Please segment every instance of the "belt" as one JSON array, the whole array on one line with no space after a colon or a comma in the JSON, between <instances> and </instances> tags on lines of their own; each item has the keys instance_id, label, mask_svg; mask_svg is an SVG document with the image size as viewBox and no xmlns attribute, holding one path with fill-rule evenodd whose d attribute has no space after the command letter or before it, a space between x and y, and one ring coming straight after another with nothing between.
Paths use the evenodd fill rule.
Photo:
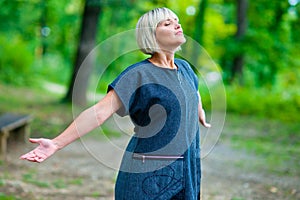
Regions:
<instances>
[{"instance_id":1,"label":"belt","mask_svg":"<svg viewBox=\"0 0 300 200\"><path fill-rule=\"evenodd\" d=\"M137 159L142 160L143 164L145 161L146 160L172 160L181 159L185 158L183 156L173 155L147 155L149 154L145 155L146 154L133 153L133 159Z\"/></svg>"}]
</instances>

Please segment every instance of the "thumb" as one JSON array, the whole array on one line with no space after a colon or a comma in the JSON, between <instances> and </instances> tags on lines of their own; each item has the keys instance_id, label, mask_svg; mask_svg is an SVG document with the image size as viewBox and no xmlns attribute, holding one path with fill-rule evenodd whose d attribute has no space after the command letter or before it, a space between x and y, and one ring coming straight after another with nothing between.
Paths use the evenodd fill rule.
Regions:
<instances>
[{"instance_id":1,"label":"thumb","mask_svg":"<svg viewBox=\"0 0 300 200\"><path fill-rule=\"evenodd\" d=\"M29 138L29 141L32 143L40 143L41 139Z\"/></svg>"},{"instance_id":2,"label":"thumb","mask_svg":"<svg viewBox=\"0 0 300 200\"><path fill-rule=\"evenodd\" d=\"M211 124L210 123L206 123L205 121L204 126L206 128L211 128Z\"/></svg>"}]
</instances>

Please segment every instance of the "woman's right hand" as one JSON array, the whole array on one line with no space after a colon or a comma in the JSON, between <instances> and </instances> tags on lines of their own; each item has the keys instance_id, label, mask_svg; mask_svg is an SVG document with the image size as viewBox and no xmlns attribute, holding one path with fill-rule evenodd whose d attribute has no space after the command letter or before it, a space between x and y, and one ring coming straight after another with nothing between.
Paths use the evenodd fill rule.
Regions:
<instances>
[{"instance_id":1,"label":"woman's right hand","mask_svg":"<svg viewBox=\"0 0 300 200\"><path fill-rule=\"evenodd\" d=\"M38 163L42 162L48 158L52 155L59 149L55 143L54 144L53 140L41 138L39 139L34 139L30 138L29 141L32 143L36 143L40 145L31 151L21 156L20 159L27 160L33 162L38 162Z\"/></svg>"}]
</instances>

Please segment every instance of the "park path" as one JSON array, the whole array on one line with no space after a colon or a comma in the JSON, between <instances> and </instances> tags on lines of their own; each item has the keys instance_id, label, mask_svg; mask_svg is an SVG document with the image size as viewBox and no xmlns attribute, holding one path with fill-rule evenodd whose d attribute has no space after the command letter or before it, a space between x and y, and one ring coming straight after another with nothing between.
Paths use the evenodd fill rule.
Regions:
<instances>
[{"instance_id":1,"label":"park path","mask_svg":"<svg viewBox=\"0 0 300 200\"><path fill-rule=\"evenodd\" d=\"M1 170L1 178L2 182L0 192L5 193L17 194L21 199L30 200L36 199L63 200L112 200L116 171L110 168L119 164L121 158L115 146L124 147L130 137L126 136L111 139L111 142L100 140L92 136L88 136L71 144L43 163L39 164L20 160L18 158L21 154L32 149L34 145L30 144L16 146L10 150L7 163L0 166ZM202 199L209 200L300 200L300 184L299 177L285 177L273 174L264 170L260 170L255 167L257 162L264 162L263 159L239 150L233 149L229 143L220 139L211 152L202 159L202 168L203 172L202 183Z\"/></svg>"}]
</instances>

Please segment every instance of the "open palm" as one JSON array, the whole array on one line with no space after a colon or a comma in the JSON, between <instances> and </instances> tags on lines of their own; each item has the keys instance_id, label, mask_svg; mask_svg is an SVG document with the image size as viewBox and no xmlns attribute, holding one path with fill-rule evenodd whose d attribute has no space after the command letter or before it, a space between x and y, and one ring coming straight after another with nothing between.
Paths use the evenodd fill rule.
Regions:
<instances>
[{"instance_id":1,"label":"open palm","mask_svg":"<svg viewBox=\"0 0 300 200\"><path fill-rule=\"evenodd\" d=\"M52 140L48 139L40 138L42 139L29 139L30 142L39 144L40 145L31 151L21 156L20 159L27 160L33 162L42 162L48 158L55 153L58 149L54 142Z\"/></svg>"}]
</instances>

